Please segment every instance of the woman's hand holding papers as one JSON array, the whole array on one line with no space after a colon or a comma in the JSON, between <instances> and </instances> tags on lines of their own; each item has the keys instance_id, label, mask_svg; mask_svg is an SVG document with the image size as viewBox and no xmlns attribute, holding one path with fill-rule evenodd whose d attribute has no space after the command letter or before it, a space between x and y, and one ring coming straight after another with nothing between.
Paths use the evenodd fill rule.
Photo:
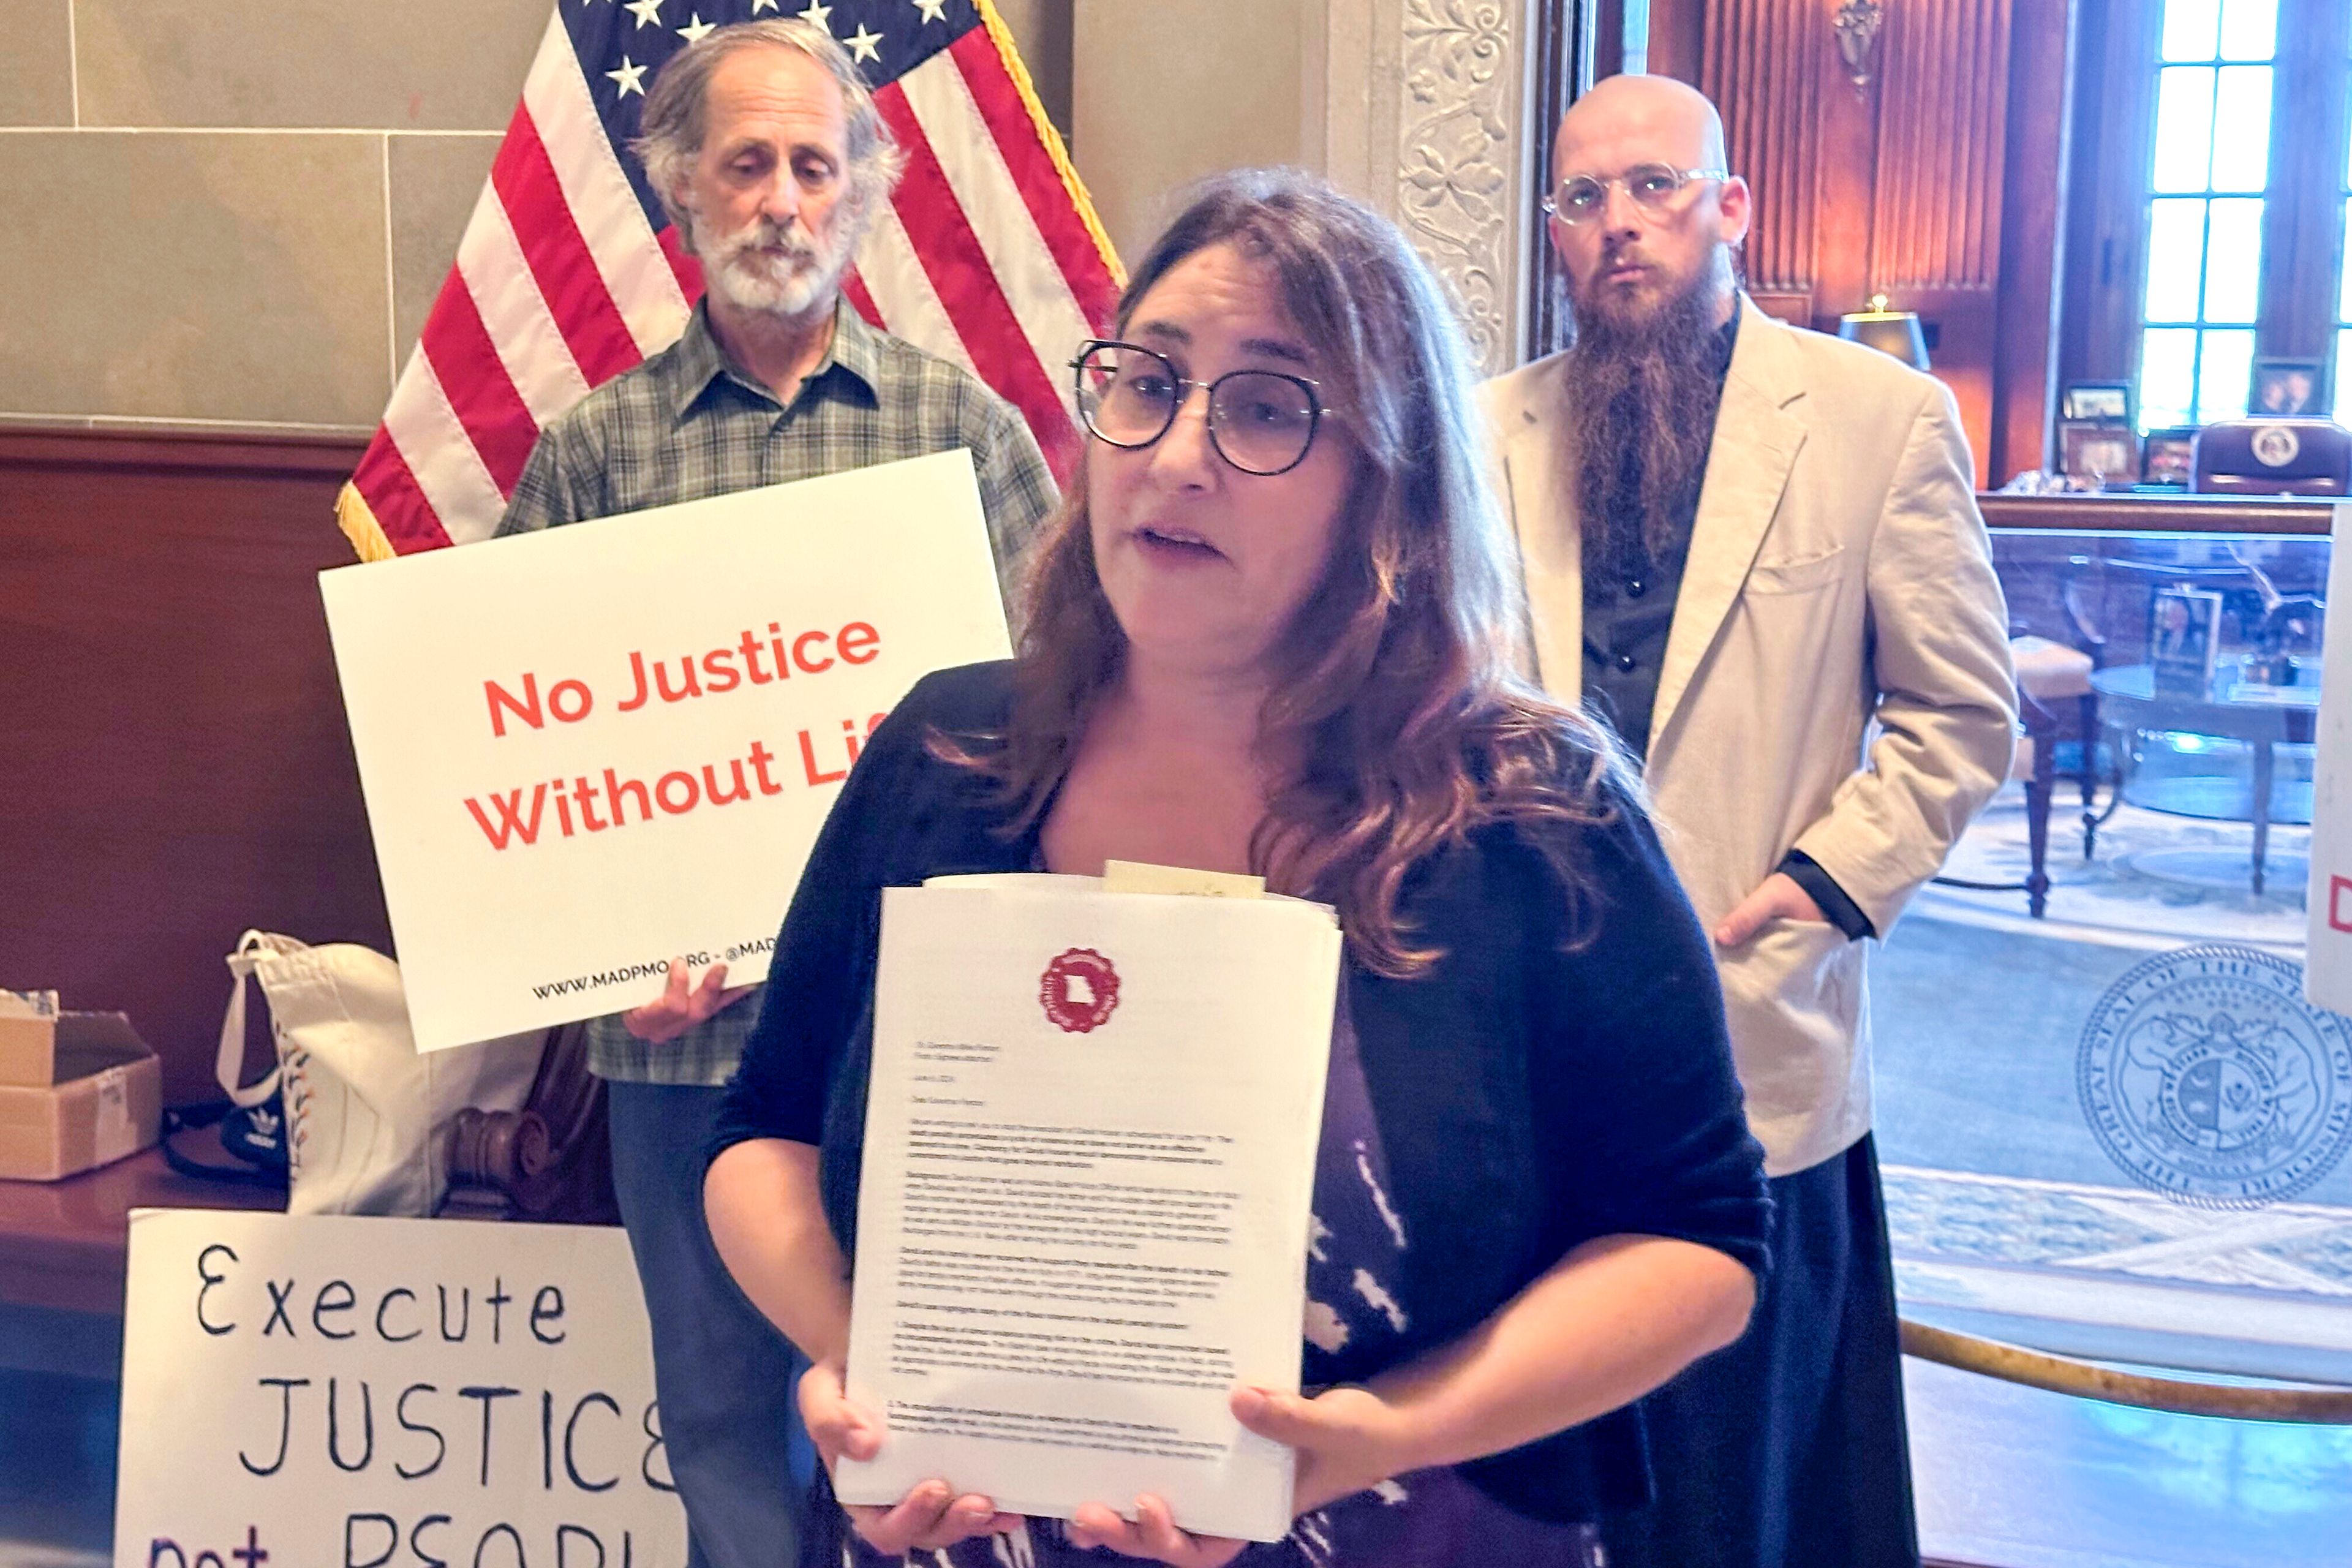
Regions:
<instances>
[{"instance_id":1,"label":"woman's hand holding papers","mask_svg":"<svg viewBox=\"0 0 2352 1568\"><path fill-rule=\"evenodd\" d=\"M879 1451L887 1430L881 1415L847 1397L845 1373L850 1314L846 1264L826 1225L819 1199L818 1150L810 1144L765 1138L733 1144L714 1159L705 1184L705 1206L714 1245L754 1306L813 1359L796 1391L804 1426L831 1476L842 1458L870 1459ZM928 1479L891 1508L843 1505L857 1535L886 1553L943 1548L972 1536L1008 1531L1019 1523L1019 1516L999 1513L988 1498L957 1494L944 1479Z\"/></svg>"},{"instance_id":2,"label":"woman's hand holding papers","mask_svg":"<svg viewBox=\"0 0 2352 1568\"><path fill-rule=\"evenodd\" d=\"M684 959L673 959L669 963L665 992L654 1002L622 1014L625 1026L635 1037L655 1044L668 1042L758 988L751 985L725 988L726 963L712 963L698 986L688 989L688 967Z\"/></svg>"},{"instance_id":3,"label":"woman's hand holding papers","mask_svg":"<svg viewBox=\"0 0 2352 1568\"><path fill-rule=\"evenodd\" d=\"M1255 1433L1295 1448L1297 1458L1293 1502L1294 1515L1310 1512L1414 1468L1407 1454L1404 1415L1377 1394L1361 1387L1340 1386L1309 1398L1245 1386L1234 1390L1230 1405L1236 1420ZM1185 1568L1223 1568L1250 1543L1243 1541L1188 1533L1177 1528L1166 1502L1148 1494L1136 1500L1137 1519L1131 1523L1105 1505L1081 1507L1069 1531L1073 1542Z\"/></svg>"},{"instance_id":4,"label":"woman's hand holding papers","mask_svg":"<svg viewBox=\"0 0 2352 1568\"><path fill-rule=\"evenodd\" d=\"M1311 1398L1242 1386L1231 1397L1232 1414L1248 1430L1297 1449L1293 1514L1306 1514L1391 1478L1507 1450L1621 1406L1658 1386L1688 1361L1693 1345L1702 1353L1731 1342L1744 1328L1754 1300L1754 1277L1736 1259L1709 1247L1672 1238L1622 1235L1584 1242L1471 1332L1379 1375L1371 1388L1339 1385ZM1133 1524L1097 1504L1081 1508L1072 1538L1182 1568L1223 1568L1245 1544L1178 1531L1163 1501L1142 1497Z\"/></svg>"},{"instance_id":5,"label":"woman's hand holding papers","mask_svg":"<svg viewBox=\"0 0 2352 1568\"><path fill-rule=\"evenodd\" d=\"M976 1495L958 1496L946 1481L933 1479L919 1485L894 1507L842 1505L857 1534L878 1552L899 1554L914 1549L938 1550L977 1535L1006 1532L1023 1522L1018 1515L998 1512L989 1499ZM882 1420L847 1398L842 1361L829 1358L814 1362L800 1382L798 1397L803 1423L830 1475L840 1458L870 1459L879 1450L884 1432Z\"/></svg>"},{"instance_id":6,"label":"woman's hand holding papers","mask_svg":"<svg viewBox=\"0 0 2352 1568\"><path fill-rule=\"evenodd\" d=\"M1294 1485L1294 1514L1305 1514L1417 1467L1408 1454L1409 1419L1406 1414L1368 1388L1342 1384L1311 1397L1247 1387L1236 1390L1230 1404L1235 1417L1252 1432L1297 1449L1297 1464Z\"/></svg>"}]
</instances>

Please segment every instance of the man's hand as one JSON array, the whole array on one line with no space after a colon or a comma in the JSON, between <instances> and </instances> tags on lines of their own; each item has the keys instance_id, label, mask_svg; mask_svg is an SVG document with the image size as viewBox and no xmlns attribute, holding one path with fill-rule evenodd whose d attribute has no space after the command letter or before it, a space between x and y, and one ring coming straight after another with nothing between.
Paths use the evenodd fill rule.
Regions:
<instances>
[{"instance_id":1,"label":"man's hand","mask_svg":"<svg viewBox=\"0 0 2352 1568\"><path fill-rule=\"evenodd\" d=\"M1828 923L1816 903L1792 878L1777 870L1727 913L1716 929L1713 938L1719 946L1729 948L1748 942L1772 919L1784 919L1814 923Z\"/></svg>"},{"instance_id":2,"label":"man's hand","mask_svg":"<svg viewBox=\"0 0 2352 1568\"><path fill-rule=\"evenodd\" d=\"M1312 1398L1244 1386L1234 1393L1230 1405L1236 1418L1253 1432L1296 1448L1297 1459L1293 1502L1294 1518L1367 1489L1412 1466L1403 1457L1403 1417L1377 1395L1362 1388L1339 1386ZM1073 1542L1185 1568L1223 1568L1249 1543L1242 1541L1185 1533L1174 1525L1170 1509L1162 1500L1148 1495L1136 1499L1137 1520L1130 1523L1102 1504L1083 1505L1068 1531Z\"/></svg>"},{"instance_id":3,"label":"man's hand","mask_svg":"<svg viewBox=\"0 0 2352 1568\"><path fill-rule=\"evenodd\" d=\"M975 1495L957 1496L945 1480L932 1479L919 1484L895 1507L842 1504L856 1533L877 1552L896 1555L918 1549L940 1550L976 1535L1009 1531L1021 1522L1019 1516L998 1512L989 1499ZM879 1451L885 1429L881 1418L852 1402L845 1393L843 1367L836 1360L814 1362L799 1382L798 1399L803 1424L830 1475L843 1456L865 1461Z\"/></svg>"},{"instance_id":4,"label":"man's hand","mask_svg":"<svg viewBox=\"0 0 2352 1568\"><path fill-rule=\"evenodd\" d=\"M711 965L697 987L688 990L687 964L683 959L673 959L668 965L666 990L654 1003L623 1013L623 1023L633 1036L651 1043L667 1043L753 991L757 986L723 987L728 967L723 963Z\"/></svg>"}]
</instances>

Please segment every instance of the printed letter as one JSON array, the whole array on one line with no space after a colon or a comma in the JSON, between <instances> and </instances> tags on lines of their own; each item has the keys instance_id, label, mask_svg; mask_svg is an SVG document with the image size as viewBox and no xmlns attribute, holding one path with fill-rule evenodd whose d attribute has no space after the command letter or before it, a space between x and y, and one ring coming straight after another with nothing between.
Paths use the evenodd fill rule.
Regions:
<instances>
[{"instance_id":1,"label":"printed letter","mask_svg":"<svg viewBox=\"0 0 2352 1568\"><path fill-rule=\"evenodd\" d=\"M606 1394L596 1392L583 1397L575 1406L566 1424L564 1440L564 1459L569 1479L575 1487L583 1491L599 1492L611 1489L617 1485L617 1477L599 1482L591 1482L583 1479L577 1464L574 1450L577 1425L583 1411L593 1404L601 1404L619 1418L621 1412L618 1404Z\"/></svg>"},{"instance_id":2,"label":"printed letter","mask_svg":"<svg viewBox=\"0 0 2352 1568\"><path fill-rule=\"evenodd\" d=\"M754 740L748 753L762 794L772 795L782 793L784 787L771 777L768 765L776 760L775 755L766 748L763 742Z\"/></svg>"},{"instance_id":3,"label":"printed letter","mask_svg":"<svg viewBox=\"0 0 2352 1568\"><path fill-rule=\"evenodd\" d=\"M700 802L699 785L692 773L678 771L666 773L655 784L655 799L664 812L673 815L678 815L694 809ZM672 800L674 782L682 787L682 795L675 805Z\"/></svg>"},{"instance_id":4,"label":"printed letter","mask_svg":"<svg viewBox=\"0 0 2352 1568\"><path fill-rule=\"evenodd\" d=\"M310 1379L265 1378L258 1380L261 1386L276 1386L281 1388L281 1413L280 1443L276 1458L266 1468L257 1466L240 1448L239 1460L248 1472L257 1477L268 1477L278 1472L286 1462L290 1441L291 1408L291 1393L294 1388L310 1384Z\"/></svg>"},{"instance_id":5,"label":"printed letter","mask_svg":"<svg viewBox=\"0 0 2352 1568\"><path fill-rule=\"evenodd\" d=\"M750 786L745 777L742 759L735 759L731 761L732 793L722 793L715 773L715 764L705 763L701 769L706 797L713 805L721 805L750 798Z\"/></svg>"},{"instance_id":6,"label":"printed letter","mask_svg":"<svg viewBox=\"0 0 2352 1568\"><path fill-rule=\"evenodd\" d=\"M345 1330L339 1332L329 1329L323 1320L327 1314L347 1311L354 1306L356 1299L352 1287L346 1281L335 1279L321 1288L314 1299L312 1317L314 1331L326 1339L341 1341L356 1337L356 1331Z\"/></svg>"},{"instance_id":7,"label":"printed letter","mask_svg":"<svg viewBox=\"0 0 2352 1568\"><path fill-rule=\"evenodd\" d=\"M494 794L489 797L500 818L496 827L474 798L468 797L464 803L496 850L504 850L511 837L519 837L524 845L535 844L547 786L541 784L534 786L532 793L532 808L526 820L520 812L520 788L514 789L502 797Z\"/></svg>"},{"instance_id":8,"label":"printed letter","mask_svg":"<svg viewBox=\"0 0 2352 1568\"><path fill-rule=\"evenodd\" d=\"M672 690L665 660L656 660L654 668L656 688L665 703L674 703L690 697L699 697L702 692L692 655L681 655L681 669L678 690Z\"/></svg>"},{"instance_id":9,"label":"printed letter","mask_svg":"<svg viewBox=\"0 0 2352 1568\"><path fill-rule=\"evenodd\" d=\"M404 1288L394 1288L386 1292L380 1300L374 1321L376 1331L380 1338L390 1343L404 1342L421 1336L421 1328L415 1329L404 1334L394 1334L387 1330L385 1321L386 1310L394 1298L405 1298L413 1302L415 1299L413 1291Z\"/></svg>"},{"instance_id":10,"label":"printed letter","mask_svg":"<svg viewBox=\"0 0 2352 1568\"><path fill-rule=\"evenodd\" d=\"M594 1568L604 1568L606 1561L606 1551L598 1536L585 1528L568 1523L562 1523L558 1525L556 1549L557 1568L572 1568L568 1562L566 1548L567 1535L577 1535L584 1538L595 1548Z\"/></svg>"},{"instance_id":11,"label":"printed letter","mask_svg":"<svg viewBox=\"0 0 2352 1568\"><path fill-rule=\"evenodd\" d=\"M406 1414L406 1405L410 1397L417 1392L437 1393L437 1385L421 1383L411 1384L403 1391L395 1405L395 1417L404 1430L431 1436L436 1447L436 1457L428 1465L412 1468L395 1461L394 1471L402 1479L415 1479L436 1472L446 1456L446 1440L436 1426L413 1422Z\"/></svg>"},{"instance_id":12,"label":"printed letter","mask_svg":"<svg viewBox=\"0 0 2352 1568\"><path fill-rule=\"evenodd\" d=\"M839 781L846 776L846 770L821 773L814 753L813 741L808 731L803 729L799 733L800 745L804 762L804 772L808 784L812 787Z\"/></svg>"},{"instance_id":13,"label":"printed letter","mask_svg":"<svg viewBox=\"0 0 2352 1568\"><path fill-rule=\"evenodd\" d=\"M870 624L854 621L844 626L835 641L842 660L854 665L861 665L872 662L878 653L878 633Z\"/></svg>"},{"instance_id":14,"label":"printed letter","mask_svg":"<svg viewBox=\"0 0 2352 1568\"><path fill-rule=\"evenodd\" d=\"M493 1536L504 1531L513 1543L515 1568L527 1568L526 1555L520 1535L512 1525L501 1522L486 1531L478 1542L473 1560L473 1568L482 1568L484 1552Z\"/></svg>"},{"instance_id":15,"label":"printed letter","mask_svg":"<svg viewBox=\"0 0 2352 1568\"><path fill-rule=\"evenodd\" d=\"M492 1426L495 1403L499 1398L517 1395L520 1390L511 1387L467 1386L457 1390L460 1397L478 1399L482 1406L482 1431L480 1458L480 1484L486 1487L489 1484L489 1470L492 1453Z\"/></svg>"},{"instance_id":16,"label":"printed letter","mask_svg":"<svg viewBox=\"0 0 2352 1568\"><path fill-rule=\"evenodd\" d=\"M645 706L648 697L648 685L641 652L632 651L629 657L635 689L632 695L618 705L617 710L623 712L634 711Z\"/></svg>"},{"instance_id":17,"label":"printed letter","mask_svg":"<svg viewBox=\"0 0 2352 1568\"><path fill-rule=\"evenodd\" d=\"M819 673L831 668L835 661L830 655L812 661L806 650L812 642L821 647L830 642L830 635L817 629L801 633L793 642L793 658L801 669L812 674Z\"/></svg>"},{"instance_id":18,"label":"printed letter","mask_svg":"<svg viewBox=\"0 0 2352 1568\"><path fill-rule=\"evenodd\" d=\"M715 694L730 690L741 683L741 676L731 664L734 649L719 647L702 655L702 668L710 679L707 689Z\"/></svg>"},{"instance_id":19,"label":"printed letter","mask_svg":"<svg viewBox=\"0 0 2352 1568\"><path fill-rule=\"evenodd\" d=\"M344 1538L344 1568L379 1568L390 1560L399 1544L399 1533L395 1521L388 1515L372 1512L352 1514L347 1517ZM382 1552L363 1561L355 1554L355 1527L363 1521L383 1527L388 1538Z\"/></svg>"},{"instance_id":20,"label":"printed letter","mask_svg":"<svg viewBox=\"0 0 2352 1568\"><path fill-rule=\"evenodd\" d=\"M206 1260L215 1253L225 1254L229 1262L238 1262L237 1255L225 1244L214 1243L203 1249L196 1261L197 1272L203 1283L198 1291L195 1307L198 1323L208 1335L219 1336L234 1332L235 1322L215 1325L205 1317L204 1309L205 1298L212 1287L226 1281L226 1274L214 1274L206 1268Z\"/></svg>"},{"instance_id":21,"label":"printed letter","mask_svg":"<svg viewBox=\"0 0 2352 1568\"><path fill-rule=\"evenodd\" d=\"M445 1525L450 1522L450 1515L436 1513L424 1516L410 1531L409 1543L411 1552L418 1560L423 1568L448 1568L447 1561L421 1547L421 1532L427 1525Z\"/></svg>"},{"instance_id":22,"label":"printed letter","mask_svg":"<svg viewBox=\"0 0 2352 1568\"><path fill-rule=\"evenodd\" d=\"M263 1332L263 1337L269 1337L280 1323L284 1324L288 1337L296 1337L287 1310L297 1282L289 1278L281 1284L274 1280L265 1280L265 1287L271 1300L271 1310Z\"/></svg>"},{"instance_id":23,"label":"printed letter","mask_svg":"<svg viewBox=\"0 0 2352 1568\"><path fill-rule=\"evenodd\" d=\"M593 695L584 684L576 679L568 679L551 687L548 701L549 710L558 721L568 723L577 722L587 716L593 706ZM566 711L568 702L572 710Z\"/></svg>"},{"instance_id":24,"label":"printed letter","mask_svg":"<svg viewBox=\"0 0 2352 1568\"><path fill-rule=\"evenodd\" d=\"M626 826L624 804L624 795L633 795L641 819L650 821L653 816L653 809L646 785L639 780L620 778L613 768L604 770L608 806L613 817L612 826Z\"/></svg>"},{"instance_id":25,"label":"printed letter","mask_svg":"<svg viewBox=\"0 0 2352 1568\"><path fill-rule=\"evenodd\" d=\"M495 681L485 680L484 685L494 737L504 738L506 731L501 705L533 729L543 728L544 721L534 674L527 673L523 679L523 700L519 702Z\"/></svg>"},{"instance_id":26,"label":"printed letter","mask_svg":"<svg viewBox=\"0 0 2352 1568\"><path fill-rule=\"evenodd\" d=\"M566 1335L559 1329L552 1333L542 1332L541 1326L542 1321L560 1324L565 1310L562 1296L559 1288L553 1285L541 1287L535 1297L530 1314L530 1326L533 1336L542 1343L551 1345L562 1343Z\"/></svg>"},{"instance_id":27,"label":"printed letter","mask_svg":"<svg viewBox=\"0 0 2352 1568\"><path fill-rule=\"evenodd\" d=\"M329 1395L329 1448L331 1460L338 1468L353 1473L364 1470L372 1461L373 1444L372 1387L365 1380L359 1380L362 1404L363 1451L357 1463L346 1463L340 1453L340 1418L339 1379L331 1377Z\"/></svg>"},{"instance_id":28,"label":"printed letter","mask_svg":"<svg viewBox=\"0 0 2352 1568\"><path fill-rule=\"evenodd\" d=\"M658 1402L649 1402L643 1414L641 1426L649 1442L641 1458L640 1468L641 1478L647 1486L656 1490L675 1494L677 1490L673 1479L657 1479L654 1473L653 1465L656 1455L660 1454L665 1475L669 1471L667 1455L658 1423Z\"/></svg>"},{"instance_id":29,"label":"printed letter","mask_svg":"<svg viewBox=\"0 0 2352 1568\"><path fill-rule=\"evenodd\" d=\"M752 632L746 630L738 647L743 655L750 679L755 685L771 683L775 678L764 672L760 663L761 646Z\"/></svg>"}]
</instances>

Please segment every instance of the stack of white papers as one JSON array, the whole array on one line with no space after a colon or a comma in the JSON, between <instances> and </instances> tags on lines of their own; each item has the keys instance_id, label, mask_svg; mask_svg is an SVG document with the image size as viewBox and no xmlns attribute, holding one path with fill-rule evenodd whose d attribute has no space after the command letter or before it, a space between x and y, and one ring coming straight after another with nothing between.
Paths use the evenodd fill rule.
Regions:
<instances>
[{"instance_id":1,"label":"stack of white papers","mask_svg":"<svg viewBox=\"0 0 2352 1568\"><path fill-rule=\"evenodd\" d=\"M1291 1522L1293 1451L1246 1432L1228 1411L1235 1384L1297 1391L1310 1207L1342 943L1329 910L1194 874L1113 867L1113 879L1033 874L945 879L885 892L847 1380L851 1397L885 1415L888 1435L876 1460L839 1465L835 1490L845 1501L889 1504L934 1476L1014 1512L1066 1518L1089 1500L1129 1513L1139 1492L1163 1497L1184 1530L1270 1542ZM1116 890L1124 883L1241 896Z\"/></svg>"}]
</instances>

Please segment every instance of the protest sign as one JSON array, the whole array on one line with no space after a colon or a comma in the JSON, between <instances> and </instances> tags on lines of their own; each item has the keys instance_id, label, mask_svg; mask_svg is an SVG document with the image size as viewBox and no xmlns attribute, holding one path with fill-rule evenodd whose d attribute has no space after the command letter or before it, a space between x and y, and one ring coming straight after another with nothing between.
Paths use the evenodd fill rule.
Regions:
<instances>
[{"instance_id":1,"label":"protest sign","mask_svg":"<svg viewBox=\"0 0 2352 1568\"><path fill-rule=\"evenodd\" d=\"M2324 647L2320 707L2315 735L2316 749L2308 895L2309 927L2305 967L2306 997L2313 1005L2352 1015L2352 622L2333 627ZM2328 604L2352 606L2352 503L2335 508Z\"/></svg>"},{"instance_id":2,"label":"protest sign","mask_svg":"<svg viewBox=\"0 0 2352 1568\"><path fill-rule=\"evenodd\" d=\"M1009 652L996 576L968 452L959 451L322 574L322 591L416 1043L426 1051L625 1009L658 994L669 959L727 963L730 984L760 980L809 847L861 744L922 674Z\"/></svg>"},{"instance_id":3,"label":"protest sign","mask_svg":"<svg viewBox=\"0 0 2352 1568\"><path fill-rule=\"evenodd\" d=\"M114 1568L683 1568L688 1540L659 1432L646 1322L625 1237L614 1227L149 1209L131 1218Z\"/></svg>"}]
</instances>

